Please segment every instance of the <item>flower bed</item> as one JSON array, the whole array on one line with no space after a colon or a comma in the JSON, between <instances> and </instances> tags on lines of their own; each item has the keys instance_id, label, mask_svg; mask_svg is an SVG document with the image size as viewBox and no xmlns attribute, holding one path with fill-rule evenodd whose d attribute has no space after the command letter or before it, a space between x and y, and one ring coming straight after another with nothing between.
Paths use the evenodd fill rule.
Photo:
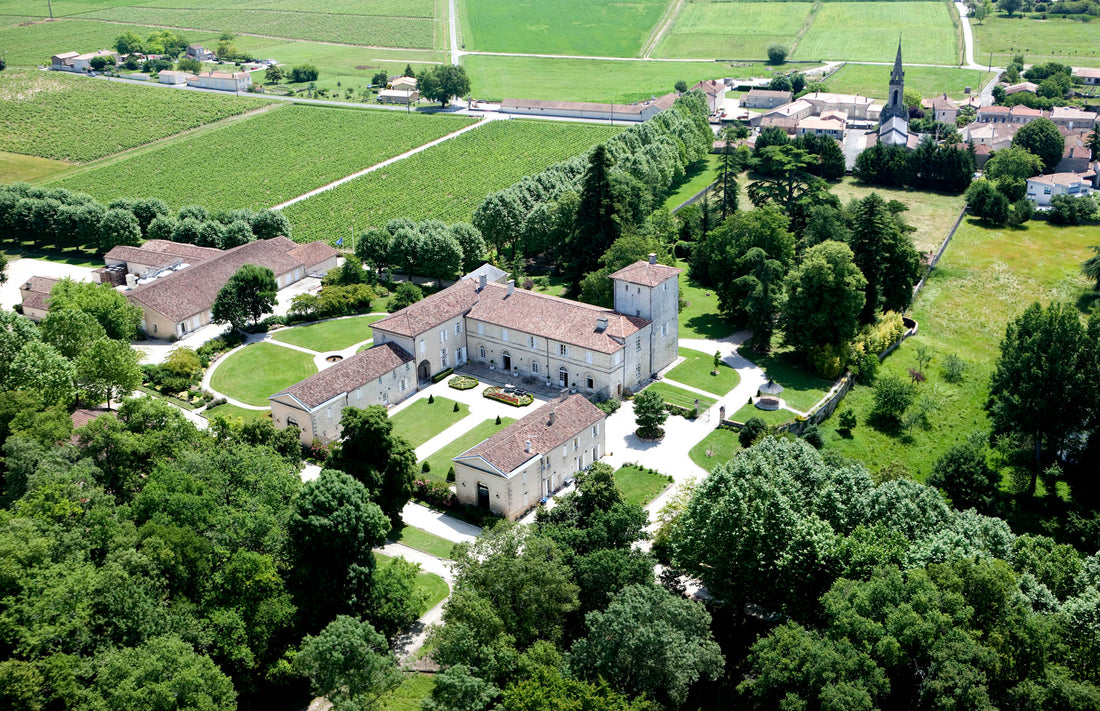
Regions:
<instances>
[{"instance_id":1,"label":"flower bed","mask_svg":"<svg viewBox=\"0 0 1100 711\"><path fill-rule=\"evenodd\" d=\"M422 479L416 479L412 497L430 506L442 509L452 509L458 506L458 502L456 494L452 492L446 484Z\"/></svg>"},{"instance_id":2,"label":"flower bed","mask_svg":"<svg viewBox=\"0 0 1100 711\"><path fill-rule=\"evenodd\" d=\"M483 396L487 398L492 399L517 407L521 407L529 405L534 401L534 396L529 393L521 395L505 392L502 388L493 386L485 389Z\"/></svg>"},{"instance_id":3,"label":"flower bed","mask_svg":"<svg viewBox=\"0 0 1100 711\"><path fill-rule=\"evenodd\" d=\"M456 375L449 380L448 383L449 387L459 390L468 390L475 387L480 383L477 379L471 376L463 375Z\"/></svg>"}]
</instances>

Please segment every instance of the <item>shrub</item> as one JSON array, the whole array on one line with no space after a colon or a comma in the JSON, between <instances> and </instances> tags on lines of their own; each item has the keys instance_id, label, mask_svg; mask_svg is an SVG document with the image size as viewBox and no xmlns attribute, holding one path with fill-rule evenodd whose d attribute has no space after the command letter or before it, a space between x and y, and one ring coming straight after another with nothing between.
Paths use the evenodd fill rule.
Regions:
<instances>
[{"instance_id":1,"label":"shrub","mask_svg":"<svg viewBox=\"0 0 1100 711\"><path fill-rule=\"evenodd\" d=\"M879 357L872 353L862 353L857 356L851 366L852 371L861 382L870 386L875 380L880 363Z\"/></svg>"},{"instance_id":2,"label":"shrub","mask_svg":"<svg viewBox=\"0 0 1100 711\"><path fill-rule=\"evenodd\" d=\"M758 417L751 417L743 426L740 431L738 436L740 445L744 448L748 448L762 435L768 431L768 425L764 420Z\"/></svg>"},{"instance_id":3,"label":"shrub","mask_svg":"<svg viewBox=\"0 0 1100 711\"><path fill-rule=\"evenodd\" d=\"M507 393L502 388L496 387L488 387L483 392L483 397L491 399L511 405L515 407L523 407L531 404L534 400L534 396L528 393L521 396L513 393ZM500 424L498 415L498 420L497 424Z\"/></svg>"},{"instance_id":4,"label":"shrub","mask_svg":"<svg viewBox=\"0 0 1100 711\"><path fill-rule=\"evenodd\" d=\"M601 410L604 414L609 415L617 411L621 405L621 401L612 397L597 403L596 402L596 407Z\"/></svg>"},{"instance_id":5,"label":"shrub","mask_svg":"<svg viewBox=\"0 0 1100 711\"><path fill-rule=\"evenodd\" d=\"M460 411L460 407L458 403L459 402L455 402L452 409L452 412L456 412L456 413Z\"/></svg>"},{"instance_id":6,"label":"shrub","mask_svg":"<svg viewBox=\"0 0 1100 711\"><path fill-rule=\"evenodd\" d=\"M433 405L435 401L434 394L430 394L428 399L428 403Z\"/></svg>"},{"instance_id":7,"label":"shrub","mask_svg":"<svg viewBox=\"0 0 1100 711\"><path fill-rule=\"evenodd\" d=\"M429 473L431 470L430 464L428 460L425 460L422 465L422 473Z\"/></svg>"},{"instance_id":8,"label":"shrub","mask_svg":"<svg viewBox=\"0 0 1100 711\"><path fill-rule=\"evenodd\" d=\"M446 477L446 482L455 482L455 471L452 465L448 470Z\"/></svg>"},{"instance_id":9,"label":"shrub","mask_svg":"<svg viewBox=\"0 0 1100 711\"><path fill-rule=\"evenodd\" d=\"M459 390L466 390L474 388L478 385L478 380L472 376L462 375L456 375L449 380L448 383L449 387Z\"/></svg>"},{"instance_id":10,"label":"shrub","mask_svg":"<svg viewBox=\"0 0 1100 711\"><path fill-rule=\"evenodd\" d=\"M801 436L801 438L816 449L820 450L824 447L825 443L824 437L816 424L811 424L806 427Z\"/></svg>"},{"instance_id":11,"label":"shrub","mask_svg":"<svg viewBox=\"0 0 1100 711\"><path fill-rule=\"evenodd\" d=\"M413 498L435 508L454 508L458 506L457 496L443 483L427 480L417 479L414 484Z\"/></svg>"},{"instance_id":12,"label":"shrub","mask_svg":"<svg viewBox=\"0 0 1100 711\"><path fill-rule=\"evenodd\" d=\"M769 46L767 50L769 64L778 65L784 62L789 51L786 46L777 43Z\"/></svg>"},{"instance_id":13,"label":"shrub","mask_svg":"<svg viewBox=\"0 0 1100 711\"><path fill-rule=\"evenodd\" d=\"M502 424L502 421L500 416L498 414L495 419L495 424L499 426L500 425Z\"/></svg>"},{"instance_id":14,"label":"shrub","mask_svg":"<svg viewBox=\"0 0 1100 711\"><path fill-rule=\"evenodd\" d=\"M944 380L954 384L960 383L964 380L967 364L964 360L954 354L950 354L944 358L941 368Z\"/></svg>"},{"instance_id":15,"label":"shrub","mask_svg":"<svg viewBox=\"0 0 1100 711\"><path fill-rule=\"evenodd\" d=\"M857 426L857 418L855 412L850 409L846 409L838 414L838 430L849 432Z\"/></svg>"},{"instance_id":16,"label":"shrub","mask_svg":"<svg viewBox=\"0 0 1100 711\"><path fill-rule=\"evenodd\" d=\"M438 383L453 374L453 368L448 368L433 376L432 375L431 382L434 383ZM434 402L434 396L430 396L430 402Z\"/></svg>"},{"instance_id":17,"label":"shrub","mask_svg":"<svg viewBox=\"0 0 1100 711\"><path fill-rule=\"evenodd\" d=\"M915 384L893 375L879 378L874 390L874 402L871 414L877 419L890 422L898 422L916 398L917 392Z\"/></svg>"}]
</instances>

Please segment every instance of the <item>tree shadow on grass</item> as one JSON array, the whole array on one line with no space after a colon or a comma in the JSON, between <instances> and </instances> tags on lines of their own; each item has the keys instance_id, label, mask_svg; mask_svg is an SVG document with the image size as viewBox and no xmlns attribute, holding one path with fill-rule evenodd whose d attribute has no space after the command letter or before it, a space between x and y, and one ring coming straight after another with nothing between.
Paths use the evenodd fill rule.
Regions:
<instances>
[{"instance_id":1,"label":"tree shadow on grass","mask_svg":"<svg viewBox=\"0 0 1100 711\"><path fill-rule=\"evenodd\" d=\"M726 322L717 314L702 314L688 319L683 323L691 330L707 339L714 340L719 340L728 336L733 332L732 326Z\"/></svg>"},{"instance_id":2,"label":"tree shadow on grass","mask_svg":"<svg viewBox=\"0 0 1100 711\"><path fill-rule=\"evenodd\" d=\"M1100 291L1092 290L1082 293L1078 298L1076 304L1079 311L1086 314L1091 313L1093 308L1100 306Z\"/></svg>"}]
</instances>

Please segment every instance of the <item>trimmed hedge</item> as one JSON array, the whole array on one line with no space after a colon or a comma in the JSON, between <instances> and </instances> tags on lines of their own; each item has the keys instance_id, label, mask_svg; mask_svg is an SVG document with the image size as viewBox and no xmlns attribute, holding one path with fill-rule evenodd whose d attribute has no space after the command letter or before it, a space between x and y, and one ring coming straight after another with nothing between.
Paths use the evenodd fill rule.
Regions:
<instances>
[{"instance_id":1,"label":"trimmed hedge","mask_svg":"<svg viewBox=\"0 0 1100 711\"><path fill-rule=\"evenodd\" d=\"M453 374L454 371L453 368L448 368L431 377L431 383L438 383Z\"/></svg>"},{"instance_id":2,"label":"trimmed hedge","mask_svg":"<svg viewBox=\"0 0 1100 711\"><path fill-rule=\"evenodd\" d=\"M462 391L471 389L477 386L480 383L477 379L471 376L461 375L456 375L449 380L448 383L449 387Z\"/></svg>"},{"instance_id":3,"label":"trimmed hedge","mask_svg":"<svg viewBox=\"0 0 1100 711\"><path fill-rule=\"evenodd\" d=\"M496 387L489 387L483 392L483 396L515 407L523 407L531 404L534 400L534 396L529 393L522 396L518 396L513 394L505 393L502 388Z\"/></svg>"}]
</instances>

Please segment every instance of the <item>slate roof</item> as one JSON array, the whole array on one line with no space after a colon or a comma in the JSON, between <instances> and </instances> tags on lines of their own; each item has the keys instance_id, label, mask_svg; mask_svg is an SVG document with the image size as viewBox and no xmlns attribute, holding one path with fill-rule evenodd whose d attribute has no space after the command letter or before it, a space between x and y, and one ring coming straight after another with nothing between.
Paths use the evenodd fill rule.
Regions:
<instances>
[{"instance_id":1,"label":"slate roof","mask_svg":"<svg viewBox=\"0 0 1100 711\"><path fill-rule=\"evenodd\" d=\"M654 287L671 278L678 276L682 272L678 268L660 264L651 264L644 260L639 260L610 275L609 278L649 287Z\"/></svg>"},{"instance_id":2,"label":"slate roof","mask_svg":"<svg viewBox=\"0 0 1100 711\"><path fill-rule=\"evenodd\" d=\"M343 360L296 384L272 396L290 395L307 408L311 410L336 397L351 391L413 360L411 355L395 343L387 342L372 347Z\"/></svg>"},{"instance_id":3,"label":"slate roof","mask_svg":"<svg viewBox=\"0 0 1100 711\"><path fill-rule=\"evenodd\" d=\"M561 401L556 401L548 403L455 458L456 461L467 458L480 457L505 474L509 474L532 458L551 452L606 416L579 393ZM530 452L526 451L526 441L531 441Z\"/></svg>"}]
</instances>

